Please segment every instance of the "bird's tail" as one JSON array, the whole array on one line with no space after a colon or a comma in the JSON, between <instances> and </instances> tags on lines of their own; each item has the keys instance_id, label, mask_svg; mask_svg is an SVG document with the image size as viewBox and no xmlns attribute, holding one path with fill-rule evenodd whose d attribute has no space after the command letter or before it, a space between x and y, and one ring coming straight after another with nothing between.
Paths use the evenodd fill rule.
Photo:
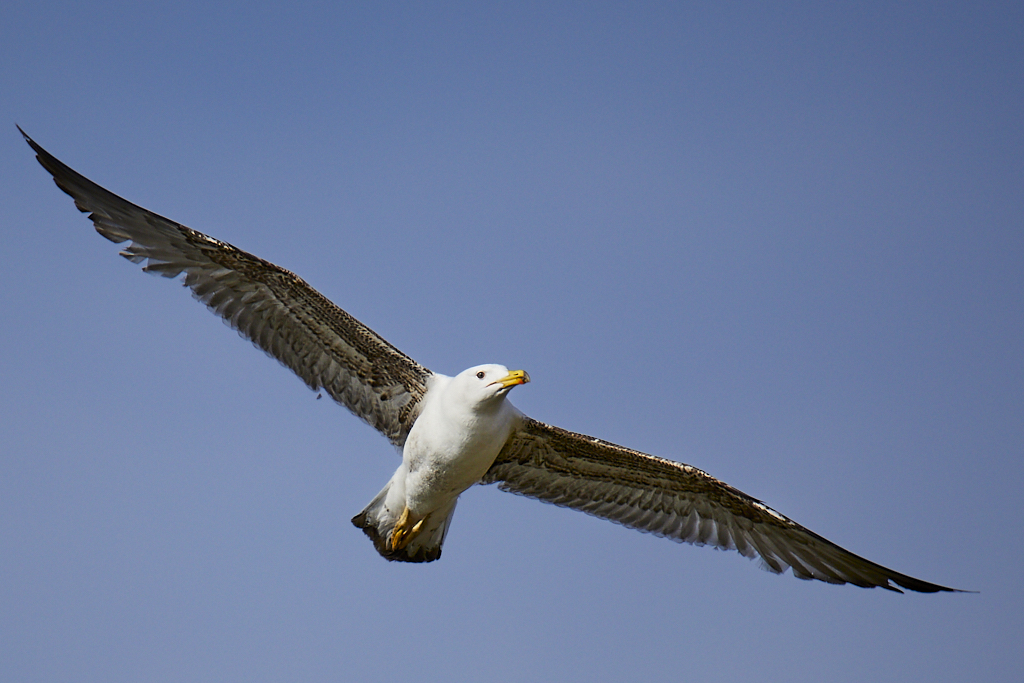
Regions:
<instances>
[{"instance_id":1,"label":"bird's tail","mask_svg":"<svg viewBox=\"0 0 1024 683\"><path fill-rule=\"evenodd\" d=\"M354 525L362 530L370 538L379 554L389 561L414 562L430 562L438 559L441 555L443 543L458 499L453 500L449 506L431 512L424 521L422 529L408 544L397 550L391 549L390 542L393 531L402 511L391 509L398 506L387 506L388 493L394 481L390 481L365 508L351 520Z\"/></svg>"}]
</instances>

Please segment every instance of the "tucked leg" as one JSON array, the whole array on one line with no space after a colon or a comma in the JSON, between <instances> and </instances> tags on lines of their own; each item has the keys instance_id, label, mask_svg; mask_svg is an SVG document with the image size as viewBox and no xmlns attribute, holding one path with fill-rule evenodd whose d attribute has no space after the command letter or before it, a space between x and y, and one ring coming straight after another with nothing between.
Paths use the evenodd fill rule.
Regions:
<instances>
[{"instance_id":1,"label":"tucked leg","mask_svg":"<svg viewBox=\"0 0 1024 683\"><path fill-rule=\"evenodd\" d=\"M429 514L417 520L407 506L400 517L393 530L390 541L390 547L392 551L403 549L406 546L416 537L423 527L424 523L429 516Z\"/></svg>"}]
</instances>

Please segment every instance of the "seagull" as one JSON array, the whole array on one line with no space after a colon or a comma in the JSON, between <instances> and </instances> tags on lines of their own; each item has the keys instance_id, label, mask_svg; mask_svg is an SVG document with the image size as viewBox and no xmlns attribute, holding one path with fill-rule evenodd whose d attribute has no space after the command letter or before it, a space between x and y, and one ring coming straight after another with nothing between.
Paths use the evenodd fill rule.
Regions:
<instances>
[{"instance_id":1,"label":"seagull","mask_svg":"<svg viewBox=\"0 0 1024 683\"><path fill-rule=\"evenodd\" d=\"M368 536L378 553L389 561L428 562L438 559L461 492L476 484L497 484L500 489L585 513L674 541L735 551L750 559L759 558L762 568L780 574L790 569L796 578L903 592L900 588L925 593L961 591L913 578L862 558L825 539L750 496L696 468L540 422L521 413L507 400L510 390L531 381L527 372L495 364L474 366L452 377L429 371L319 293L295 274L242 250L135 205L87 179L51 155L18 127L37 159L102 236L115 243L131 242L119 253L149 273L182 280L196 298L256 346L296 373L313 391L321 390L381 433L401 452L402 461L388 483L351 522Z\"/></svg>"}]
</instances>

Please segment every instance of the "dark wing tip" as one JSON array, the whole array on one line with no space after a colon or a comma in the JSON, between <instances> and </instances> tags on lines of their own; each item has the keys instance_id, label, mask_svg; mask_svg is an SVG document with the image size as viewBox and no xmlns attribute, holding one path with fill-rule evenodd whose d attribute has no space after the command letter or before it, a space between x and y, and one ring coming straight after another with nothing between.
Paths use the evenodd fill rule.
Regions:
<instances>
[{"instance_id":1,"label":"dark wing tip","mask_svg":"<svg viewBox=\"0 0 1024 683\"><path fill-rule=\"evenodd\" d=\"M76 195L72 188L71 183L75 183L95 193L112 194L85 178L49 153L29 136L16 123L16 126L26 141L36 154L36 158L46 171L50 173L58 187L67 194L76 200L76 206L83 212L89 211L80 204Z\"/></svg>"},{"instance_id":2,"label":"dark wing tip","mask_svg":"<svg viewBox=\"0 0 1024 683\"><path fill-rule=\"evenodd\" d=\"M29 145L36 153L38 155L42 155L53 158L40 146L17 124L15 124L18 130Z\"/></svg>"},{"instance_id":3,"label":"dark wing tip","mask_svg":"<svg viewBox=\"0 0 1024 683\"><path fill-rule=\"evenodd\" d=\"M980 591L957 589L931 583L903 575L888 577L889 581L907 590L923 593L933 593L946 592L955 593L978 594ZM883 587L902 593L899 589L894 587L891 584Z\"/></svg>"}]
</instances>

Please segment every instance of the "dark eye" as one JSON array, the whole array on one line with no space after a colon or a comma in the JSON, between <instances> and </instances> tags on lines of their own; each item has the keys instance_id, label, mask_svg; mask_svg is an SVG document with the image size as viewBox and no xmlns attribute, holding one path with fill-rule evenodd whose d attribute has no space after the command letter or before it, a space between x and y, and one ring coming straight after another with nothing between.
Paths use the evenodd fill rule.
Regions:
<instances>
[{"instance_id":1,"label":"dark eye","mask_svg":"<svg viewBox=\"0 0 1024 683\"><path fill-rule=\"evenodd\" d=\"M485 376L485 372L481 371L480 371L476 373L476 377L479 379L483 379Z\"/></svg>"}]
</instances>

